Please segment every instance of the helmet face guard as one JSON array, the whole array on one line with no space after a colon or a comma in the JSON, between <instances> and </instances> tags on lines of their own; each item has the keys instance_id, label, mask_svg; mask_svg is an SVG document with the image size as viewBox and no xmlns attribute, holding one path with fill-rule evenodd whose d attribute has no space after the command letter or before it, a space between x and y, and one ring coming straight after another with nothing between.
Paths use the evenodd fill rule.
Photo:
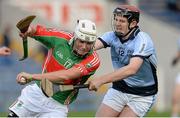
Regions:
<instances>
[{"instance_id":1,"label":"helmet face guard","mask_svg":"<svg viewBox=\"0 0 180 118\"><path fill-rule=\"evenodd\" d=\"M138 24L139 20L140 12L140 10L134 6L128 5L122 5L120 6L116 8L115 8L113 12L115 18L115 15L120 15L127 18L129 23L133 20L132 19L136 20Z\"/></svg>"},{"instance_id":2,"label":"helmet face guard","mask_svg":"<svg viewBox=\"0 0 180 118\"><path fill-rule=\"evenodd\" d=\"M120 8L116 8L114 12L113 11L114 17L117 15L124 17L127 17L125 18L130 19L132 16L132 14L125 9Z\"/></svg>"},{"instance_id":3,"label":"helmet face guard","mask_svg":"<svg viewBox=\"0 0 180 118\"><path fill-rule=\"evenodd\" d=\"M70 40L69 44L73 47L75 40L77 40L77 39L85 42L89 42L93 44L94 45L95 42L97 38L96 31L96 27L95 23L89 20L78 20L77 23L74 33L74 37ZM78 55L76 51L76 49L74 49L73 52L77 55ZM92 45L92 49L88 52L91 52L93 48L93 47Z\"/></svg>"}]
</instances>

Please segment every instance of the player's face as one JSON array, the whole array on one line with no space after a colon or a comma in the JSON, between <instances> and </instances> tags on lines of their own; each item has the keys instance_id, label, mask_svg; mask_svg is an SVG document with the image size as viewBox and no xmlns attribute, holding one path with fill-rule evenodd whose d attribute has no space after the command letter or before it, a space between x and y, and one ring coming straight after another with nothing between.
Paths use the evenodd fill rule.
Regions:
<instances>
[{"instance_id":1,"label":"player's face","mask_svg":"<svg viewBox=\"0 0 180 118\"><path fill-rule=\"evenodd\" d=\"M129 24L127 18L120 15L116 15L114 18L114 23L113 21L114 29L115 31L122 34L122 36L126 34L129 30L128 28Z\"/></svg>"},{"instance_id":2,"label":"player's face","mask_svg":"<svg viewBox=\"0 0 180 118\"><path fill-rule=\"evenodd\" d=\"M83 41L77 38L74 43L73 50L76 51L77 54L81 56L83 56L87 54L93 47L94 43L93 42L89 42Z\"/></svg>"}]
</instances>

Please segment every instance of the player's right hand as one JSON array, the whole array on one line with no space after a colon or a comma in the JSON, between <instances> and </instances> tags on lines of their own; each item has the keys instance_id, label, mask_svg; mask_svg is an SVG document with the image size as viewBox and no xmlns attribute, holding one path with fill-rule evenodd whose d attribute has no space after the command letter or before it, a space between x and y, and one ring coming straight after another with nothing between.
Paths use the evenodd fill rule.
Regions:
<instances>
[{"instance_id":1,"label":"player's right hand","mask_svg":"<svg viewBox=\"0 0 180 118\"><path fill-rule=\"evenodd\" d=\"M19 34L20 38L21 36L23 40L24 39L28 37L27 34L27 32L23 33L20 32Z\"/></svg>"},{"instance_id":2,"label":"player's right hand","mask_svg":"<svg viewBox=\"0 0 180 118\"><path fill-rule=\"evenodd\" d=\"M35 30L33 26L29 26L28 30L24 33L20 32L19 31L19 36L23 38L21 39L24 39L28 37L28 36L31 37L35 32Z\"/></svg>"},{"instance_id":3,"label":"player's right hand","mask_svg":"<svg viewBox=\"0 0 180 118\"><path fill-rule=\"evenodd\" d=\"M32 77L31 74L24 72L22 72L18 74L16 79L17 83L18 83L22 85L26 84L32 81L31 78Z\"/></svg>"}]
</instances>

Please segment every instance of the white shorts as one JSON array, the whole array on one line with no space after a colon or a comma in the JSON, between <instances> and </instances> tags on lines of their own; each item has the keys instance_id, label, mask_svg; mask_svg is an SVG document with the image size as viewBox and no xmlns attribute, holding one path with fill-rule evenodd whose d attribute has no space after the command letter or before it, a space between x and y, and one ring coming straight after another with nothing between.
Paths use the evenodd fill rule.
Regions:
<instances>
[{"instance_id":1,"label":"white shorts","mask_svg":"<svg viewBox=\"0 0 180 118\"><path fill-rule=\"evenodd\" d=\"M21 95L9 108L9 110L10 110L17 114L18 116L23 117L67 117L68 109L67 105L63 105L56 101L52 98L49 98L44 95L41 90L36 84L32 84L27 86L22 90Z\"/></svg>"},{"instance_id":2,"label":"white shorts","mask_svg":"<svg viewBox=\"0 0 180 118\"><path fill-rule=\"evenodd\" d=\"M175 84L180 84L180 73L178 73L175 81L177 83Z\"/></svg>"},{"instance_id":3,"label":"white shorts","mask_svg":"<svg viewBox=\"0 0 180 118\"><path fill-rule=\"evenodd\" d=\"M133 111L133 112L137 114L137 116L142 117L148 112L154 103L156 99L156 95L150 96L140 96L131 94L123 93L120 91L118 91L112 88L110 88L107 92L105 96L104 95L103 103L117 111L120 112L122 111L125 105L128 105Z\"/></svg>"}]
</instances>

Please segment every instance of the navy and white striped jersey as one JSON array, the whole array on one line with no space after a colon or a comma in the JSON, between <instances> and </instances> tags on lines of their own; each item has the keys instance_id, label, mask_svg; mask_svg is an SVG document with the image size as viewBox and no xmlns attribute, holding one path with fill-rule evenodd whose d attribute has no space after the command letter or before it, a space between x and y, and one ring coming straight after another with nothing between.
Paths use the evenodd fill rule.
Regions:
<instances>
[{"instance_id":1,"label":"navy and white striped jersey","mask_svg":"<svg viewBox=\"0 0 180 118\"><path fill-rule=\"evenodd\" d=\"M100 37L99 38L102 43L103 43L104 47L111 47L111 58L114 69L118 69L129 64L130 58L137 57L137 56L143 58L143 62L140 68L136 74L127 78L117 82L113 82L113 88L129 93L146 96L151 95L157 93L157 75L156 77L157 60L155 50L153 43L150 37L147 33L143 32L138 28L130 35L130 36L128 40L123 41L123 40L117 37L113 31L109 32L107 32ZM126 90L121 90L124 89Z\"/></svg>"}]
</instances>

